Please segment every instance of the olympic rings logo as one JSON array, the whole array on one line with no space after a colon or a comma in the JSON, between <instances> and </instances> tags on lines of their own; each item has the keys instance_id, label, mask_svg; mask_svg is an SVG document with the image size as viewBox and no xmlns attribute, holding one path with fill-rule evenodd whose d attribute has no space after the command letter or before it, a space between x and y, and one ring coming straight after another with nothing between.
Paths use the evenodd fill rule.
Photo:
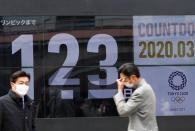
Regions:
<instances>
[{"instance_id":1,"label":"olympic rings logo","mask_svg":"<svg viewBox=\"0 0 195 131\"><path fill-rule=\"evenodd\" d=\"M183 72L175 71L174 73L173 71L169 77L168 81L169 85L173 90L177 90L177 91L182 89L186 86L187 82L187 79L184 73ZM176 85L174 82L174 77L176 77L177 76L181 77L181 84L180 85Z\"/></svg>"},{"instance_id":2,"label":"olympic rings logo","mask_svg":"<svg viewBox=\"0 0 195 131\"><path fill-rule=\"evenodd\" d=\"M175 96L177 97L173 97L172 96L171 101L176 103L176 102L180 104L185 101L185 97L181 96Z\"/></svg>"}]
</instances>

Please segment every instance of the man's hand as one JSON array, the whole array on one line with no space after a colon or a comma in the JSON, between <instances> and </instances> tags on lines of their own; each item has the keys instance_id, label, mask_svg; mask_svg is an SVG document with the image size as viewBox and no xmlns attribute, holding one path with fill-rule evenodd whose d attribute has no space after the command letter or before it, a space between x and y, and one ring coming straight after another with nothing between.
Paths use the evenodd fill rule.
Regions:
<instances>
[{"instance_id":1,"label":"man's hand","mask_svg":"<svg viewBox=\"0 0 195 131\"><path fill-rule=\"evenodd\" d=\"M118 93L119 92L123 92L124 86L124 79L123 81L121 78L116 80L117 82Z\"/></svg>"}]
</instances>

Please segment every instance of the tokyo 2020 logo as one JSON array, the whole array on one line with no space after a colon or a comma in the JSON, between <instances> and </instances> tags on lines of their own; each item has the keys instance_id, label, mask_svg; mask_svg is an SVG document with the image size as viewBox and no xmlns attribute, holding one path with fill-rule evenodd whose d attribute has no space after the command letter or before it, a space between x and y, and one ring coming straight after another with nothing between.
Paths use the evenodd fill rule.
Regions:
<instances>
[{"instance_id":1,"label":"tokyo 2020 logo","mask_svg":"<svg viewBox=\"0 0 195 131\"><path fill-rule=\"evenodd\" d=\"M179 71L174 71L176 72L172 72L169 77L168 81L169 85L172 89L177 91L181 90L185 87L187 83L187 79L184 73Z\"/></svg>"}]
</instances>

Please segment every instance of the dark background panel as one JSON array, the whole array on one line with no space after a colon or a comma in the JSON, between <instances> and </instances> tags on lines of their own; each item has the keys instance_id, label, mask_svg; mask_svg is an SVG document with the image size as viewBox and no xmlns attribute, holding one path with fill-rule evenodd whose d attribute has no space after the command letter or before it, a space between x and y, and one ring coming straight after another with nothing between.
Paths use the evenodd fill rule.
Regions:
<instances>
[{"instance_id":1,"label":"dark background panel","mask_svg":"<svg viewBox=\"0 0 195 131\"><path fill-rule=\"evenodd\" d=\"M108 117L100 118L102 117L96 118L89 117L87 118L73 118L53 119L37 119L36 122L37 127L37 131L41 131L45 130L50 131L78 131L76 130L83 131L127 131L128 118L122 117ZM158 127L159 125L159 131L194 131L195 129L194 123L195 121L195 117L193 116L173 116L171 117L157 117Z\"/></svg>"},{"instance_id":2,"label":"dark background panel","mask_svg":"<svg viewBox=\"0 0 195 131\"><path fill-rule=\"evenodd\" d=\"M112 117L96 118L95 117L91 118L85 118L81 117L83 118L72 118L54 119L37 119L36 123L37 125L37 131L126 131L127 129L127 118Z\"/></svg>"},{"instance_id":3,"label":"dark background panel","mask_svg":"<svg viewBox=\"0 0 195 131\"><path fill-rule=\"evenodd\" d=\"M177 14L194 14L195 12L194 4L194 0L119 0L121 1L113 0L78 0L54 0L50 1L46 0L22 0L18 1L8 0L1 0L0 3L0 15L30 15L28 14L35 15L69 15L67 16L74 15L154 15Z\"/></svg>"}]
</instances>

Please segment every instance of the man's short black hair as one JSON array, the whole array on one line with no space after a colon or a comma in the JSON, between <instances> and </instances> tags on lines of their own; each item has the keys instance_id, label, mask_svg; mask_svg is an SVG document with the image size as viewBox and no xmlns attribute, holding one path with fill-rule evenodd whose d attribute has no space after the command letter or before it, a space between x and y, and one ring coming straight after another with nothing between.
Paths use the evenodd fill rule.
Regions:
<instances>
[{"instance_id":1,"label":"man's short black hair","mask_svg":"<svg viewBox=\"0 0 195 131\"><path fill-rule=\"evenodd\" d=\"M28 77L29 81L30 79L30 74L29 74L24 71L19 70L19 71L14 72L10 77L10 82L11 82L15 83L18 78L21 77Z\"/></svg>"},{"instance_id":2,"label":"man's short black hair","mask_svg":"<svg viewBox=\"0 0 195 131\"><path fill-rule=\"evenodd\" d=\"M119 69L119 74L122 73L126 76L129 76L134 75L139 78L140 77L140 73L138 67L132 63L126 63L122 65L121 65Z\"/></svg>"}]
</instances>

